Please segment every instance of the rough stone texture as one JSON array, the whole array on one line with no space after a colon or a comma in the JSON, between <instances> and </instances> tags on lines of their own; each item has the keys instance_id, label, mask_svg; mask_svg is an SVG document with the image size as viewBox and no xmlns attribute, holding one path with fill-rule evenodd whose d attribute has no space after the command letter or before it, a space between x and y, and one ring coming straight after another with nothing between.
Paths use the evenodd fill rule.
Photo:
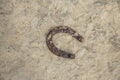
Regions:
<instances>
[{"instance_id":1,"label":"rough stone texture","mask_svg":"<svg viewBox=\"0 0 120 80\"><path fill-rule=\"evenodd\" d=\"M120 0L0 0L0 80L120 80ZM70 36L65 34L59 34L54 37L54 41L57 47L67 51L71 52L76 55L76 59L73 60L62 58L52 54L48 49L45 42L46 33L47 33L49 29L59 25L64 25L69 26L75 30L82 35L85 39L83 43L80 43L74 39Z\"/></svg>"}]
</instances>

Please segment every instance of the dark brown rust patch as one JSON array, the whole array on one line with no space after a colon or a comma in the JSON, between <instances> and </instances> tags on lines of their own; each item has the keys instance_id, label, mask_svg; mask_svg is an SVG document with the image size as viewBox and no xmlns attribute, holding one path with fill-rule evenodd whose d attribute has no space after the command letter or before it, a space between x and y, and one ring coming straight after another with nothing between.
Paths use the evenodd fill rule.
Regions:
<instances>
[{"instance_id":1,"label":"dark brown rust patch","mask_svg":"<svg viewBox=\"0 0 120 80\"><path fill-rule=\"evenodd\" d=\"M52 39L55 34L60 33L66 33L70 35L76 39L77 40L81 42L82 42L83 38L83 37L74 30L69 27L65 26L59 26L57 27L56 27L50 30L47 35L46 38L46 43L50 51L54 54L60 57L72 59L75 59L75 54L72 54L68 52L58 49L53 43L53 40Z\"/></svg>"}]
</instances>

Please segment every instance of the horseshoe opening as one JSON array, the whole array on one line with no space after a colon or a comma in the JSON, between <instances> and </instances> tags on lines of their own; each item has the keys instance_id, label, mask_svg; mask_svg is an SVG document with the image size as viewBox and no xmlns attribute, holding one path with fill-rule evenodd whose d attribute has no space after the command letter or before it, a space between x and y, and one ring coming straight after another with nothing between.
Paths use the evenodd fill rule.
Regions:
<instances>
[{"instance_id":1,"label":"horseshoe opening","mask_svg":"<svg viewBox=\"0 0 120 80\"><path fill-rule=\"evenodd\" d=\"M57 48L54 44L52 39L55 34L60 33L65 33L70 35L74 38L80 42L81 42L83 41L83 37L74 30L69 27L65 26L57 26L59 27L52 28L48 33L46 37L46 43L50 51L54 54L60 57L72 59L75 59L75 54L70 53Z\"/></svg>"}]
</instances>

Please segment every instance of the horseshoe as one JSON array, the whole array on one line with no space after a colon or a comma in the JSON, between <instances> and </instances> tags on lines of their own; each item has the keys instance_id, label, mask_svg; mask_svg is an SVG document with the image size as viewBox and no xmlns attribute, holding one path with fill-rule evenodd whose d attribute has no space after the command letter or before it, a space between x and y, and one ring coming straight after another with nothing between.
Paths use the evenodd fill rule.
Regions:
<instances>
[{"instance_id":1,"label":"horseshoe","mask_svg":"<svg viewBox=\"0 0 120 80\"><path fill-rule=\"evenodd\" d=\"M74 30L72 28L65 26L57 26L59 27L52 28L48 33L46 37L46 42L47 46L52 53L60 57L72 59L75 59L75 54L70 53L57 48L54 44L52 39L55 34L60 33L66 33L70 35L74 38L80 42L84 41L83 40L83 37Z\"/></svg>"}]
</instances>

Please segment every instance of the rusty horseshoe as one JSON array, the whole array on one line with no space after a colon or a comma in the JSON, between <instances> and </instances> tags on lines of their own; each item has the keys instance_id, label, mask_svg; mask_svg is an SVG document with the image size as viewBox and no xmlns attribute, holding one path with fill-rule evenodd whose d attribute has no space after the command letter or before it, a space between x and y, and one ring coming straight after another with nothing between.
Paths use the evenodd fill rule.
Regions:
<instances>
[{"instance_id":1,"label":"rusty horseshoe","mask_svg":"<svg viewBox=\"0 0 120 80\"><path fill-rule=\"evenodd\" d=\"M55 27L51 29L50 30L47 34L46 39L46 43L50 51L54 54L60 57L72 59L75 59L75 54L70 53L57 48L54 44L52 39L55 34L60 33L66 33L70 35L74 38L80 42L84 41L83 40L83 37L81 35L71 28L67 26L57 26L59 27Z\"/></svg>"}]
</instances>

